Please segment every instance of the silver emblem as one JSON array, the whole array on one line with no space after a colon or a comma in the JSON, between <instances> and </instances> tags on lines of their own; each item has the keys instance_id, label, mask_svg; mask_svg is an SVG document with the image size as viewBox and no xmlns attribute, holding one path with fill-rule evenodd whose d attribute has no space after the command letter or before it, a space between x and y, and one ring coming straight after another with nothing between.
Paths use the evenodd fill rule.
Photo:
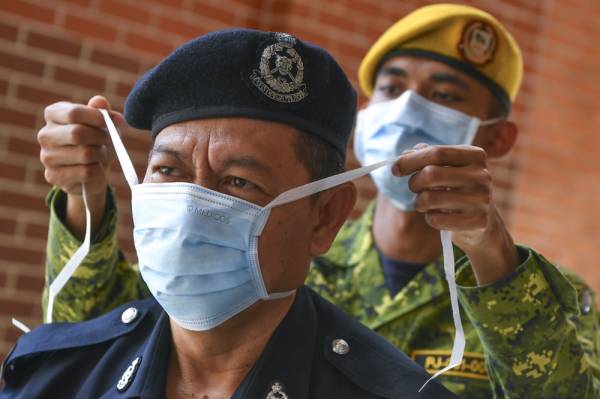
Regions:
<instances>
[{"instance_id":1,"label":"silver emblem","mask_svg":"<svg viewBox=\"0 0 600 399\"><path fill-rule=\"evenodd\" d=\"M253 84L266 96L276 101L284 103L292 103L300 101L308 95L306 85L303 81L304 75L304 66L301 58L297 51L293 48L296 43L296 39L291 35L283 33L277 33L276 35L278 42L274 44L267 46L262 53L259 70L254 70L250 77Z\"/></svg>"},{"instance_id":2,"label":"silver emblem","mask_svg":"<svg viewBox=\"0 0 600 399\"><path fill-rule=\"evenodd\" d=\"M288 399L288 398L287 394L283 391L283 386L279 382L275 382L271 387L271 389L265 398L266 399Z\"/></svg>"},{"instance_id":3,"label":"silver emblem","mask_svg":"<svg viewBox=\"0 0 600 399\"><path fill-rule=\"evenodd\" d=\"M117 390L120 392L124 392L129 386L132 381L139 366L141 362L141 357L136 357L131 364L125 371L121 377L117 384Z\"/></svg>"},{"instance_id":4,"label":"silver emblem","mask_svg":"<svg viewBox=\"0 0 600 399\"><path fill-rule=\"evenodd\" d=\"M133 307L129 307L124 311L123 312L121 316L121 319L124 324L128 324L132 322L136 319L138 313L137 309Z\"/></svg>"},{"instance_id":5,"label":"silver emblem","mask_svg":"<svg viewBox=\"0 0 600 399\"><path fill-rule=\"evenodd\" d=\"M592 309L593 300L593 296L590 290L586 289L582 294L580 300L580 310L582 314L582 315L586 315L590 313Z\"/></svg>"},{"instance_id":6,"label":"silver emblem","mask_svg":"<svg viewBox=\"0 0 600 399\"><path fill-rule=\"evenodd\" d=\"M350 352L350 347L348 343L343 339L334 339L332 342L332 351L337 354L340 355L345 355Z\"/></svg>"}]
</instances>

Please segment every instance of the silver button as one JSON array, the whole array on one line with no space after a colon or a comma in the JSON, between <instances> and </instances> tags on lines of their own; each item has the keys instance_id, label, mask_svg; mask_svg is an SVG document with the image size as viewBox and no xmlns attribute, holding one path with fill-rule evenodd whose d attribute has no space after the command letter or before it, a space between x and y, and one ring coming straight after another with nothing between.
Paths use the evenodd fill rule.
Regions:
<instances>
[{"instance_id":1,"label":"silver button","mask_svg":"<svg viewBox=\"0 0 600 399\"><path fill-rule=\"evenodd\" d=\"M332 342L332 351L337 354L340 355L345 355L350 352L350 347L348 343L343 339L334 339Z\"/></svg>"},{"instance_id":2,"label":"silver button","mask_svg":"<svg viewBox=\"0 0 600 399\"><path fill-rule=\"evenodd\" d=\"M123 323L128 324L134 321L136 318L138 314L138 310L137 309L133 307L129 307L124 311L123 312L121 316L121 319Z\"/></svg>"},{"instance_id":3,"label":"silver button","mask_svg":"<svg viewBox=\"0 0 600 399\"><path fill-rule=\"evenodd\" d=\"M580 300L580 308L582 315L586 315L590 313L592 309L593 300L593 296L590 290L586 289L582 294Z\"/></svg>"}]
</instances>

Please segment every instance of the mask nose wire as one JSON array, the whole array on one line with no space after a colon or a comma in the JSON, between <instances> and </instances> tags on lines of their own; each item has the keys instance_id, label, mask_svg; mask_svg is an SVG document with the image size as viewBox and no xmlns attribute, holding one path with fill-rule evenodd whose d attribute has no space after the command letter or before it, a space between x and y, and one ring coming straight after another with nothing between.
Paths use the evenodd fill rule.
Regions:
<instances>
[{"instance_id":1,"label":"mask nose wire","mask_svg":"<svg viewBox=\"0 0 600 399\"><path fill-rule=\"evenodd\" d=\"M85 236L82 244L75 252L49 286L48 293L48 299L46 317L46 323L52 323L53 309L55 298L72 276L89 252L91 239L91 215L87 201L87 194L85 184L82 182L82 196L85 207L86 221ZM138 178L130 158L125 148L117 130L109 115L108 111L104 109L99 109L103 117L116 153L127 182L131 188L138 184Z\"/></svg>"}]
</instances>

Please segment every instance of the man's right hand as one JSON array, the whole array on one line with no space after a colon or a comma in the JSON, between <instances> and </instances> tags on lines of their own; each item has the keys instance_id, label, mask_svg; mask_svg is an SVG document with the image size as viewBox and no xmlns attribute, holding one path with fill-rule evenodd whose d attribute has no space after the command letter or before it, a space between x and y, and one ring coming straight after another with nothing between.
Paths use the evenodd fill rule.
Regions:
<instances>
[{"instance_id":1,"label":"man's right hand","mask_svg":"<svg viewBox=\"0 0 600 399\"><path fill-rule=\"evenodd\" d=\"M67 194L66 225L75 236L82 239L85 231L85 209L82 197L81 185L85 182L88 204L92 217L92 232L96 231L102 220L105 213L108 182L113 152L109 136L105 129L105 123L98 108L110 109L110 105L104 97L94 96L87 105L64 102L55 103L45 108L45 125L38 133L37 137L41 147L40 159L45 168L45 177L48 182L59 187ZM122 125L124 121L123 115L115 111L110 111L111 117L117 126Z\"/></svg>"}]
</instances>

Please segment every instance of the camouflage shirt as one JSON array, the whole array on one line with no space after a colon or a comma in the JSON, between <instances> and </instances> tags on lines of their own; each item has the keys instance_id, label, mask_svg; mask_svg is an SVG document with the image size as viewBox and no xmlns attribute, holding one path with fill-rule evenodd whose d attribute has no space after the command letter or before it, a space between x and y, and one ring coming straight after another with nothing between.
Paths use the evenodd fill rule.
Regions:
<instances>
[{"instance_id":1,"label":"camouflage shirt","mask_svg":"<svg viewBox=\"0 0 600 399\"><path fill-rule=\"evenodd\" d=\"M465 355L462 364L437 378L447 387L464 398L594 398L599 396L600 366L598 362L599 331L595 295L578 277L555 266L531 249L520 247L527 255L525 261L511 274L495 284L477 287L468 259L457 250L457 281L466 341ZM441 259L428 265L392 298L385 284L378 253L373 243L372 226L374 208L372 204L359 220L346 222L327 255L314 259L307 283L323 296L382 335L431 373L443 368L449 360L454 334L449 296ZM149 295L135 265L129 264L119 252L116 243L116 209L112 206L94 239L88 256L56 298L53 317L55 321L77 321L94 317L128 301L142 298ZM48 197L51 214L46 266L46 284L50 283L81 243L64 226L57 213L65 196L55 188Z\"/></svg>"}]
</instances>

